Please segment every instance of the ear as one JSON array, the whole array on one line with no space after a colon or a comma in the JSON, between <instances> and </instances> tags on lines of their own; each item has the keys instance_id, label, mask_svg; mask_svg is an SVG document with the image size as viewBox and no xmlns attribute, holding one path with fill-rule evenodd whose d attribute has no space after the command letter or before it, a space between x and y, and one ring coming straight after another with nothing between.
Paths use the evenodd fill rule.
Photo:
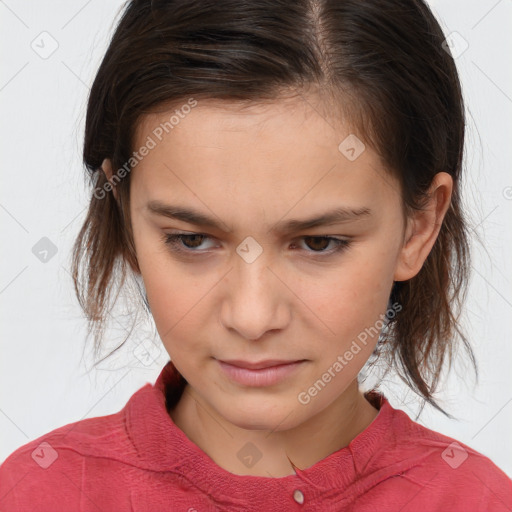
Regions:
<instances>
[{"instance_id":1,"label":"ear","mask_svg":"<svg viewBox=\"0 0 512 512\"><path fill-rule=\"evenodd\" d=\"M110 159L104 159L104 160L101 165L101 168L105 174L112 188L112 192L116 200L118 199L117 191L115 187L115 183L112 182L112 164Z\"/></svg>"},{"instance_id":2,"label":"ear","mask_svg":"<svg viewBox=\"0 0 512 512\"><path fill-rule=\"evenodd\" d=\"M404 236L404 244L399 254L394 277L394 281L406 281L418 274L430 252L437 238L445 215L450 205L453 185L453 178L446 172L436 173L428 192L428 202L422 210L416 211L408 218Z\"/></svg>"}]
</instances>

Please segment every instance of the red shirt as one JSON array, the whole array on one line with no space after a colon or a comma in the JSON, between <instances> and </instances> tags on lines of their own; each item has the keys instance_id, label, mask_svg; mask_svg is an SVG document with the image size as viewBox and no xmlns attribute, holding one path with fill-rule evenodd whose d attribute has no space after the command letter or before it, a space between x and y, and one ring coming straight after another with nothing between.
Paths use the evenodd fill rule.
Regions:
<instances>
[{"instance_id":1,"label":"red shirt","mask_svg":"<svg viewBox=\"0 0 512 512\"><path fill-rule=\"evenodd\" d=\"M466 446L414 422L403 412L393 408L382 395L372 392L365 396L380 410L374 421L347 446L333 453L307 469L297 470L295 475L278 478L234 475L219 467L174 424L166 409L166 393L172 392L172 367L170 361L163 369L154 385L146 384L133 395L122 410L114 414L82 420L56 429L17 449L0 465L0 512L47 511L179 511L183 512L228 511L356 511L361 512L512 511L512 481L486 457ZM250 447L244 447L248 454L250 462Z\"/></svg>"}]
</instances>

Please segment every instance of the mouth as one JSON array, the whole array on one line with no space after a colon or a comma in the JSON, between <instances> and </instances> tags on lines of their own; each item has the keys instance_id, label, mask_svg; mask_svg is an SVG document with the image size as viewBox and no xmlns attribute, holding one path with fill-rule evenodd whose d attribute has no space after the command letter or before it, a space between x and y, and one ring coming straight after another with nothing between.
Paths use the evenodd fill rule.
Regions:
<instances>
[{"instance_id":1,"label":"mouth","mask_svg":"<svg viewBox=\"0 0 512 512\"><path fill-rule=\"evenodd\" d=\"M300 362L300 360L281 360L274 359L270 360L265 360L257 362L252 362L241 360L219 360L220 362L241 368L252 370L257 370L295 363Z\"/></svg>"},{"instance_id":2,"label":"mouth","mask_svg":"<svg viewBox=\"0 0 512 512\"><path fill-rule=\"evenodd\" d=\"M259 387L270 386L278 383L290 376L305 364L308 360L279 360L274 359L254 362L239 360L217 360L220 368L226 377L239 384L254 387Z\"/></svg>"}]
</instances>

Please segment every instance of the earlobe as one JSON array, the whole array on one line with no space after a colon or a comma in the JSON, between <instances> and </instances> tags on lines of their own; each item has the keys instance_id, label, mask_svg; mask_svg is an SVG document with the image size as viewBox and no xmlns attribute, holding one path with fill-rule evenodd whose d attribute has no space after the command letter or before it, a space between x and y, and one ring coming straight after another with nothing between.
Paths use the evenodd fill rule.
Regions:
<instances>
[{"instance_id":1,"label":"earlobe","mask_svg":"<svg viewBox=\"0 0 512 512\"><path fill-rule=\"evenodd\" d=\"M453 185L453 178L447 172L440 172L435 176L429 189L428 200L423 209L415 212L408 220L404 238L404 244L399 254L394 277L394 281L406 281L418 274L429 254L437 238L445 215L450 205Z\"/></svg>"}]
</instances>

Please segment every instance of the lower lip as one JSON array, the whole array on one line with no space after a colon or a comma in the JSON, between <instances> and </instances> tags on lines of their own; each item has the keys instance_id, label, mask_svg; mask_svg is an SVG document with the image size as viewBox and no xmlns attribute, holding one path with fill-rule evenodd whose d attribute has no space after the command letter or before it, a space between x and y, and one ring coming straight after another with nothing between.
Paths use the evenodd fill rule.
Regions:
<instances>
[{"instance_id":1,"label":"lower lip","mask_svg":"<svg viewBox=\"0 0 512 512\"><path fill-rule=\"evenodd\" d=\"M280 382L292 374L302 365L304 361L300 361L293 363L279 365L261 369L247 369L228 364L219 360L218 363L223 371L229 378L238 383L246 386L259 387L270 386Z\"/></svg>"}]
</instances>

